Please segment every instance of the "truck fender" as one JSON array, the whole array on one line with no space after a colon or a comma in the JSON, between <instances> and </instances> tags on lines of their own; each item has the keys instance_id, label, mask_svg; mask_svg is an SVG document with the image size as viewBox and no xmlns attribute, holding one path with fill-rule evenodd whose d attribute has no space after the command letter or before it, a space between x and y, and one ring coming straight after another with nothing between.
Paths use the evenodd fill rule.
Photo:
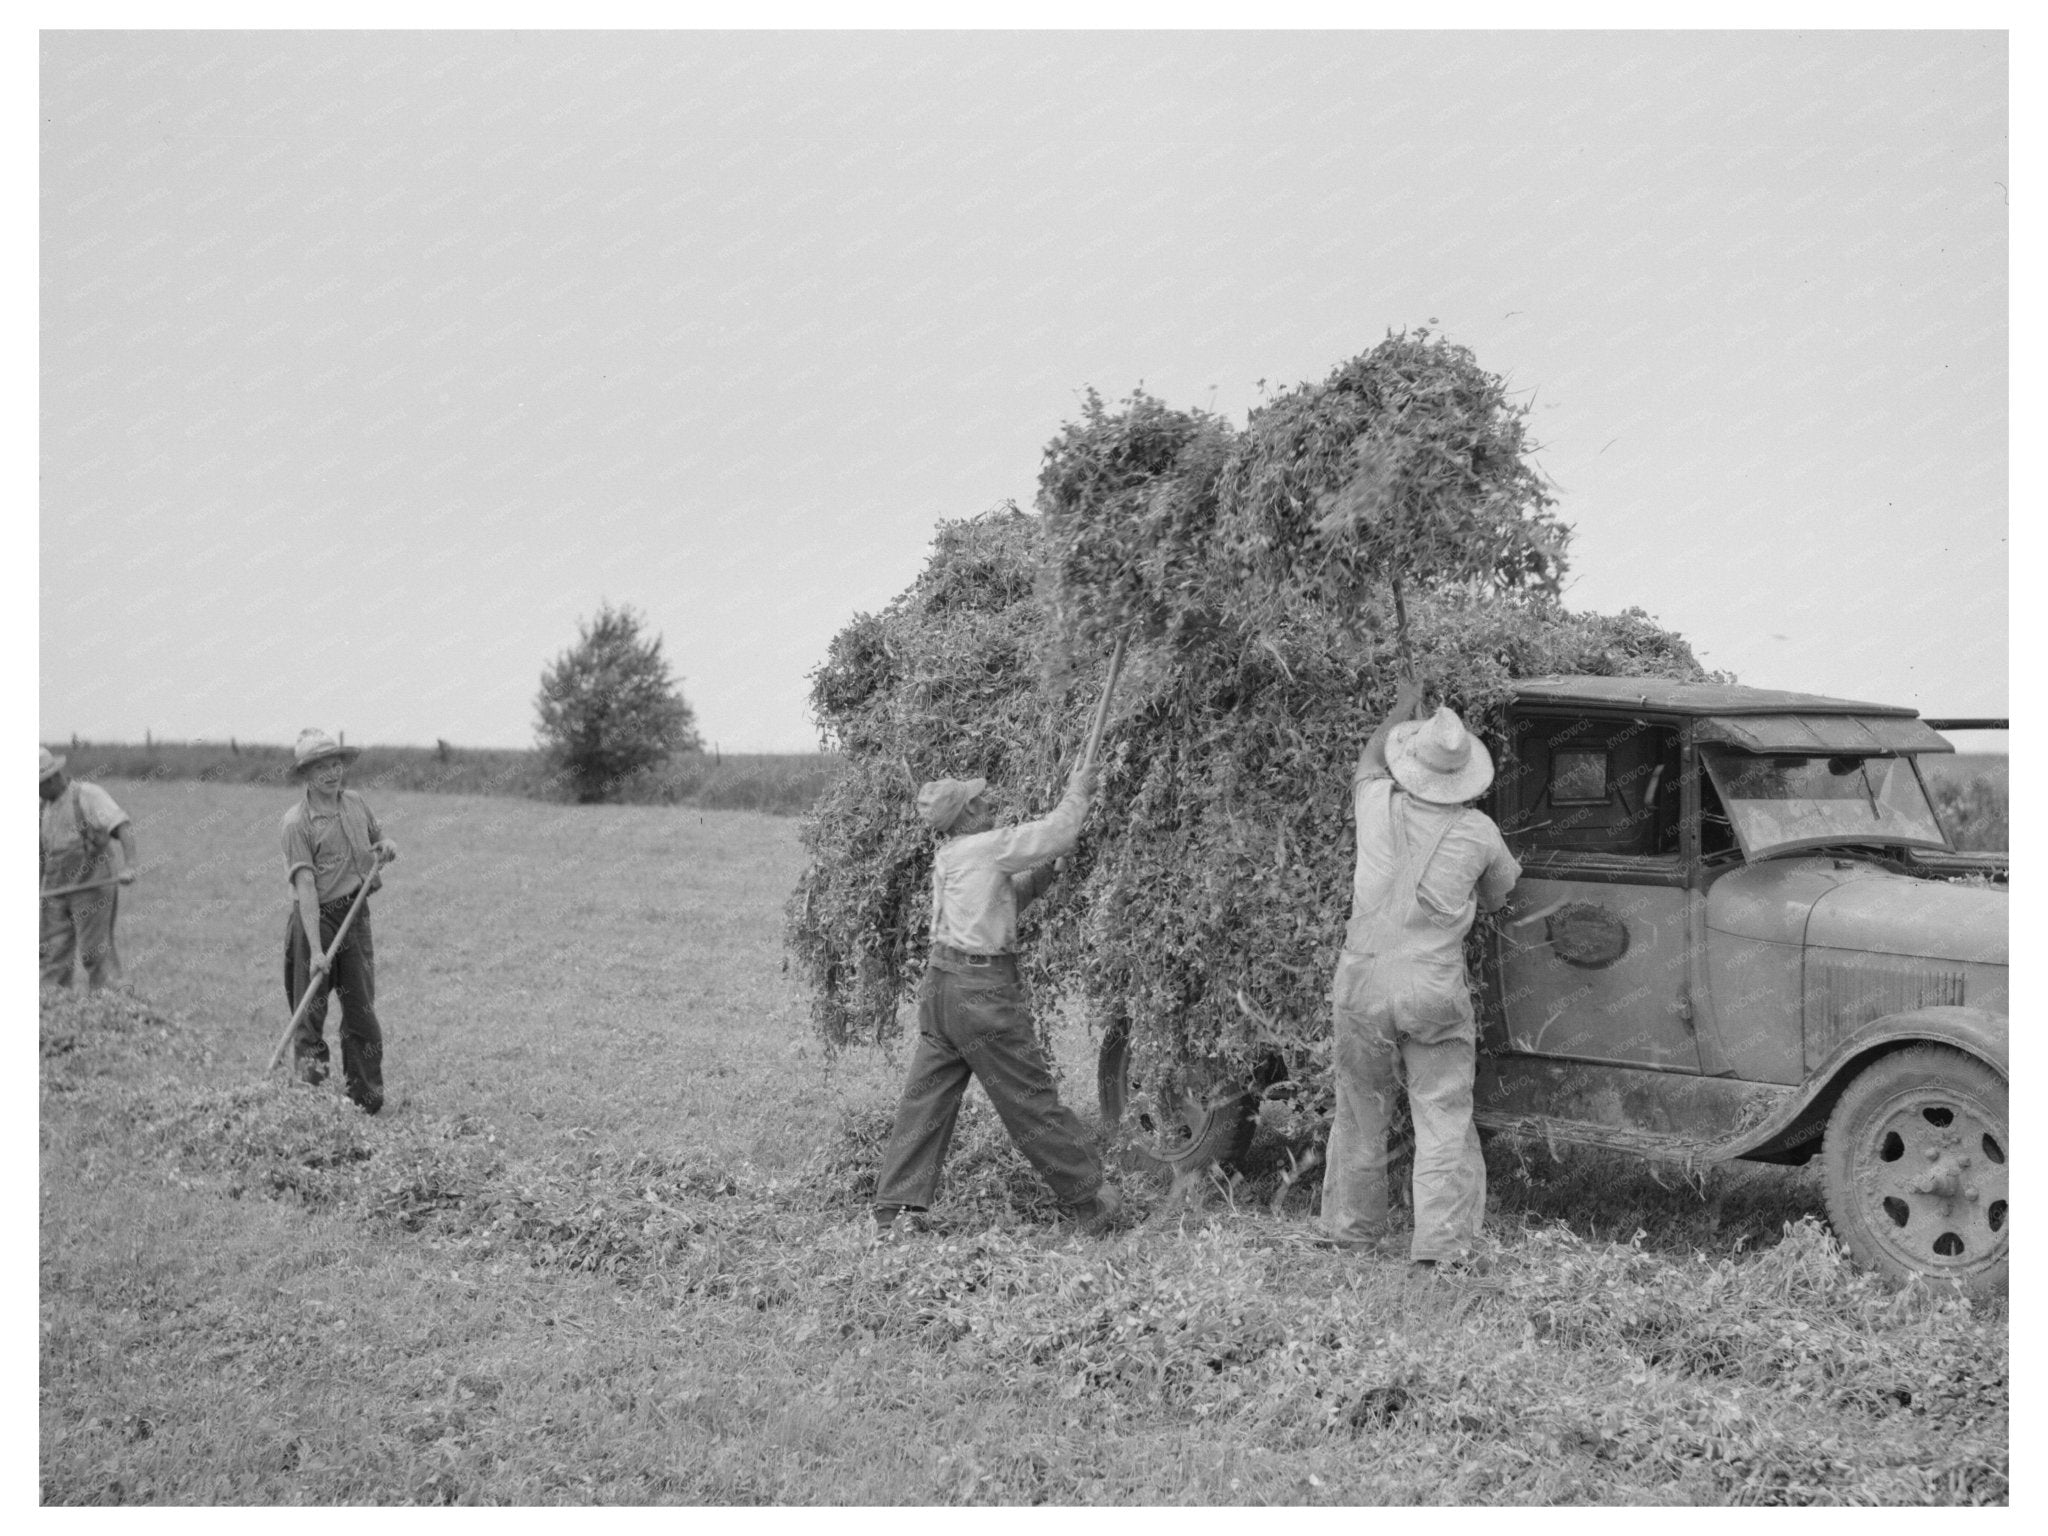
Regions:
<instances>
[{"instance_id":1,"label":"truck fender","mask_svg":"<svg viewBox=\"0 0 2048 1536\"><path fill-rule=\"evenodd\" d=\"M2005 1015L1955 1004L1917 1009L1872 1020L1839 1044L1807 1080L1799 1093L1767 1120L1728 1146L1720 1155L1766 1162L1802 1162L1813 1153L1836 1101L1856 1074L1878 1057L1911 1045L1938 1044L1953 1047L1985 1063L2002 1077L2008 1078L2009 1021Z\"/></svg>"}]
</instances>

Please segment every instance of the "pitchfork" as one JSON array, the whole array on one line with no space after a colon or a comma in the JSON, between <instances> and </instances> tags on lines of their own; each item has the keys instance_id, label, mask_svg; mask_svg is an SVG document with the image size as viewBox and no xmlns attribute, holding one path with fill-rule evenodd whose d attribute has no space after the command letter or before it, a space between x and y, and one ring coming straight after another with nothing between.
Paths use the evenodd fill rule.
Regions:
<instances>
[{"instance_id":1,"label":"pitchfork","mask_svg":"<svg viewBox=\"0 0 2048 1536\"><path fill-rule=\"evenodd\" d=\"M381 850L376 852L371 877L362 881L354 900L337 931L333 942L324 953L321 978L310 978L298 1004L270 1059L266 1072L276 1070L292 1037L320 989L320 979L331 975L331 966L369 892L372 881L385 860Z\"/></svg>"}]
</instances>

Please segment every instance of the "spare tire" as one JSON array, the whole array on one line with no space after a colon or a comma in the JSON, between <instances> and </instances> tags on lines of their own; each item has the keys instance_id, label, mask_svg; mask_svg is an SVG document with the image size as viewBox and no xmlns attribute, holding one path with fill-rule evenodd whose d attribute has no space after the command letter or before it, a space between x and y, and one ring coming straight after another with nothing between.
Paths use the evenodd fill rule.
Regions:
<instances>
[{"instance_id":1,"label":"spare tire","mask_svg":"<svg viewBox=\"0 0 2048 1536\"><path fill-rule=\"evenodd\" d=\"M1236 1168L1249 1148L1257 1121L1257 1096L1243 1079L1207 1063L1161 1058L1134 1046L1128 1020L1118 1017L1106 1027L1098 1056L1098 1097L1104 1134L1148 1165L1179 1175L1216 1167Z\"/></svg>"}]
</instances>

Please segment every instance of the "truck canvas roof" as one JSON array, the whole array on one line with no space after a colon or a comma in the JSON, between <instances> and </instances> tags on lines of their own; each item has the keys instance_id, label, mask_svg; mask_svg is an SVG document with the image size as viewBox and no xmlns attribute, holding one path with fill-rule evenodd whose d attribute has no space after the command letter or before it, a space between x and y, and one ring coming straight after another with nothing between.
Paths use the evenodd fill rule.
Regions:
<instances>
[{"instance_id":1,"label":"truck canvas roof","mask_svg":"<svg viewBox=\"0 0 2048 1536\"><path fill-rule=\"evenodd\" d=\"M1533 703L1577 704L1613 708L1645 708L1686 715L1849 715L1915 719L1916 710L1797 692L1715 683L1684 682L1650 677L1554 676L1520 679L1515 685L1518 700Z\"/></svg>"},{"instance_id":2,"label":"truck canvas roof","mask_svg":"<svg viewBox=\"0 0 2048 1536\"><path fill-rule=\"evenodd\" d=\"M1890 755L1951 752L1952 745L1917 718L1914 710L1786 691L1648 678L1572 676L1529 679L1517 683L1518 702L1609 710L1646 710L1702 717L1701 738L1755 753Z\"/></svg>"}]
</instances>

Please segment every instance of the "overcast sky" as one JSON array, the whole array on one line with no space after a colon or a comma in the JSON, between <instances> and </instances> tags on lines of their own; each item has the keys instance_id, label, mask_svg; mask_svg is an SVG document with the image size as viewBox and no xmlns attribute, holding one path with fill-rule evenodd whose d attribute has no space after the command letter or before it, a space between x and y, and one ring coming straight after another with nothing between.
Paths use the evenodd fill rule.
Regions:
<instances>
[{"instance_id":1,"label":"overcast sky","mask_svg":"<svg viewBox=\"0 0 2048 1536\"><path fill-rule=\"evenodd\" d=\"M365 743L529 744L538 674L604 599L634 604L662 635L705 736L731 751L810 748L805 679L838 628L915 577L937 521L1032 497L1041 450L1090 384L1231 415L1406 328L1432 322L1525 394L1562 515L1574 525L1572 605L1645 608L1742 681L1910 704L1931 715L2007 712L2007 47L2003 34L187 34L44 33L41 44L39 731L43 738L235 737L284 742L312 723Z\"/></svg>"}]
</instances>

